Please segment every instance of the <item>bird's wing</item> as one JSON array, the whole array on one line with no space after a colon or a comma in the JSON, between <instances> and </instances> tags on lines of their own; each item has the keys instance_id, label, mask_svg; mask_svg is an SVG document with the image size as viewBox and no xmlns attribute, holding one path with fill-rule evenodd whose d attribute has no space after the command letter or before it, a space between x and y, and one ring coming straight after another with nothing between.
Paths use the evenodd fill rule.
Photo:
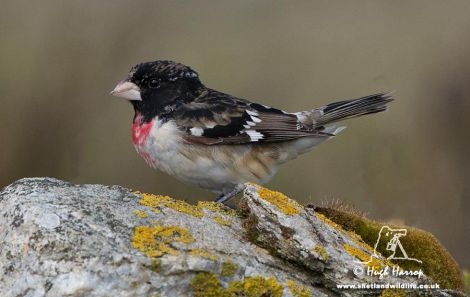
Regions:
<instances>
[{"instance_id":1,"label":"bird's wing","mask_svg":"<svg viewBox=\"0 0 470 297\"><path fill-rule=\"evenodd\" d=\"M188 142L210 145L221 144L237 144L282 141L291 140L308 136L314 136L323 137L332 135L321 131L323 127L317 127L300 122L297 115L277 109L251 102L212 90L207 90L198 98L192 102L182 106L173 113L173 118L178 126L186 131L185 138Z\"/></svg>"}]
</instances>

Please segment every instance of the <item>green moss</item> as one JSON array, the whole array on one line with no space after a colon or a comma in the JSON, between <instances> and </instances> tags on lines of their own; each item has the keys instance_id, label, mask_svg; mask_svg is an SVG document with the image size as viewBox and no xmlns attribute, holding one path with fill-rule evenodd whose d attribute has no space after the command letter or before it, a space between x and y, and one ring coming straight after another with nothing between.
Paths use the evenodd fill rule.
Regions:
<instances>
[{"instance_id":1,"label":"green moss","mask_svg":"<svg viewBox=\"0 0 470 297\"><path fill-rule=\"evenodd\" d=\"M159 273L161 270L161 260L159 259L152 259L151 264L149 268L154 272Z\"/></svg>"},{"instance_id":2,"label":"green moss","mask_svg":"<svg viewBox=\"0 0 470 297\"><path fill-rule=\"evenodd\" d=\"M289 280L288 279L287 284L291 292L294 297L313 297L313 295L309 289L291 280Z\"/></svg>"},{"instance_id":3,"label":"green moss","mask_svg":"<svg viewBox=\"0 0 470 297\"><path fill-rule=\"evenodd\" d=\"M222 268L221 275L224 277L233 277L235 273L238 269L238 265L231 260L229 259L228 259L222 264Z\"/></svg>"},{"instance_id":4,"label":"green moss","mask_svg":"<svg viewBox=\"0 0 470 297\"><path fill-rule=\"evenodd\" d=\"M381 260L375 257L370 257L374 252L374 250L368 243L363 240L361 236L357 234L353 231L347 230L321 213L316 213L317 217L322 220L329 225L341 232L349 236L354 242L358 246L354 246L349 244L344 244L343 246L348 253L364 262L367 262L367 266L377 269L381 269L387 265L391 266L396 265L386 260Z\"/></svg>"},{"instance_id":5,"label":"green moss","mask_svg":"<svg viewBox=\"0 0 470 297\"><path fill-rule=\"evenodd\" d=\"M407 235L400 238L400 241L404 247L409 257L421 260L421 264L417 262L408 260L391 260L392 263L398 265L405 270L417 270L422 269L425 274L430 277L442 287L449 289L464 290L464 282L458 265L449 253L432 234L422 230L405 226L399 226L370 220L360 214L329 208L316 208L317 214L322 215L351 234L355 234L365 242L368 249L376 243L378 235L383 225L387 225L395 229L403 228L407 229ZM376 248L378 252L385 255L388 253L386 249L386 242Z\"/></svg>"},{"instance_id":6,"label":"green moss","mask_svg":"<svg viewBox=\"0 0 470 297\"><path fill-rule=\"evenodd\" d=\"M324 215L320 213L316 213L317 217L322 220L329 225L341 232L347 235L357 244L363 248L373 254L374 250L374 249L361 238L361 236L352 231L344 229L342 226L331 220L327 217Z\"/></svg>"},{"instance_id":7,"label":"green moss","mask_svg":"<svg viewBox=\"0 0 470 297\"><path fill-rule=\"evenodd\" d=\"M271 297L281 297L284 287L273 277L266 278L261 276L248 277L241 281L231 281L226 289L221 284L220 280L216 274L205 272L199 272L193 279L191 284L194 297Z\"/></svg>"},{"instance_id":8,"label":"green moss","mask_svg":"<svg viewBox=\"0 0 470 297\"><path fill-rule=\"evenodd\" d=\"M467 295L470 295L470 273L468 272L464 272L464 276L466 287L466 291Z\"/></svg>"}]
</instances>

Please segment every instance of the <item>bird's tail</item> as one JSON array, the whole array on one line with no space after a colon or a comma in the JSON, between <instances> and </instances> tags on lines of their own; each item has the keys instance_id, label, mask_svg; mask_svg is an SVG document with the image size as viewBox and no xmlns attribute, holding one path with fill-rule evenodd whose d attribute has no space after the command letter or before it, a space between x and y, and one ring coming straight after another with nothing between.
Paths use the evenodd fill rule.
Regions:
<instances>
[{"instance_id":1,"label":"bird's tail","mask_svg":"<svg viewBox=\"0 0 470 297\"><path fill-rule=\"evenodd\" d=\"M312 116L314 121L314 125L318 127L335 122L368 114L376 113L384 111L387 109L387 104L394 100L390 94L391 93L381 93L362 97L358 99L334 102L312 111Z\"/></svg>"}]
</instances>

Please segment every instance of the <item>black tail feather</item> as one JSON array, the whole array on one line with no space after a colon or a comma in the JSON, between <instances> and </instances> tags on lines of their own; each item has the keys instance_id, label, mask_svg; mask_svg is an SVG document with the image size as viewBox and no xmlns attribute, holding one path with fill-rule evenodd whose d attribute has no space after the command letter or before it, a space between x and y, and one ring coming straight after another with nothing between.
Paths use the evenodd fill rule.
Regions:
<instances>
[{"instance_id":1,"label":"black tail feather","mask_svg":"<svg viewBox=\"0 0 470 297\"><path fill-rule=\"evenodd\" d=\"M387 109L386 104L394 100L389 93L379 93L352 100L340 101L329 104L319 109L321 111L321 115L316 118L315 126L322 126L326 124L336 122L342 120L369 114L381 112Z\"/></svg>"}]
</instances>

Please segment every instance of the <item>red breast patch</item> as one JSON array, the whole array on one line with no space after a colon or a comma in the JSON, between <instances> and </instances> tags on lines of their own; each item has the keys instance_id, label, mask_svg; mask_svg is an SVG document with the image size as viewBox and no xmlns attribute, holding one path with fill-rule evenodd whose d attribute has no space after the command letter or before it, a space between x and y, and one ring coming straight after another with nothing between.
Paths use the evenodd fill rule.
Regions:
<instances>
[{"instance_id":1,"label":"red breast patch","mask_svg":"<svg viewBox=\"0 0 470 297\"><path fill-rule=\"evenodd\" d=\"M143 121L143 116L140 114L138 114L135 119L133 124L132 131L132 136L134 145L139 146L140 146L145 143L150 133L152 127L154 123L154 120L150 121L151 122L145 123Z\"/></svg>"}]
</instances>

